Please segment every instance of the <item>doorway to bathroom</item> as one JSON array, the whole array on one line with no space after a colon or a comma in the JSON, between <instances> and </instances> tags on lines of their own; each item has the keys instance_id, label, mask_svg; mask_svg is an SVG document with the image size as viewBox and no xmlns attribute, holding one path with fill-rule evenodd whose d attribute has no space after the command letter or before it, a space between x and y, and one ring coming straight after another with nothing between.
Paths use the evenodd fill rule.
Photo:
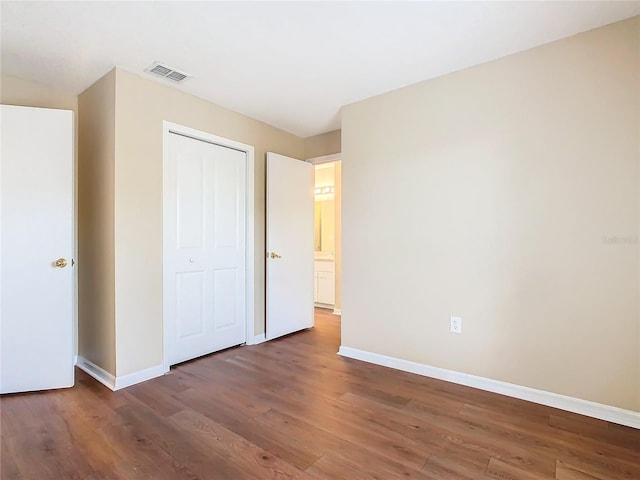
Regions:
<instances>
[{"instance_id":1,"label":"doorway to bathroom","mask_svg":"<svg viewBox=\"0 0 640 480\"><path fill-rule=\"evenodd\" d=\"M314 166L315 172L314 199L314 303L316 307L329 309L336 314L341 314L340 294L341 276L341 162L339 154L309 160Z\"/></svg>"}]
</instances>

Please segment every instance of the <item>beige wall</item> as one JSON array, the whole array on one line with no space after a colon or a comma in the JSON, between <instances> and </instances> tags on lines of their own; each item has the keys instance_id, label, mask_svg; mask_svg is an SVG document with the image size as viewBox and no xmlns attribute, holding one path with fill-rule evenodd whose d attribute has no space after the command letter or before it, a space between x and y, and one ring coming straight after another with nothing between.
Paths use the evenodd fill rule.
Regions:
<instances>
[{"instance_id":1,"label":"beige wall","mask_svg":"<svg viewBox=\"0 0 640 480\"><path fill-rule=\"evenodd\" d=\"M640 411L639 212L639 93L640 23L638 17L351 105L343 108L343 222L350 227L343 232L342 344L346 346L624 408ZM450 315L463 316L463 334L449 333ZM624 237L629 241L607 244L603 237Z\"/></svg>"},{"instance_id":2,"label":"beige wall","mask_svg":"<svg viewBox=\"0 0 640 480\"><path fill-rule=\"evenodd\" d=\"M79 289L79 354L112 374L116 374L115 312L114 187L115 157L115 100L116 76L114 70L79 95L78 225L79 261L78 265Z\"/></svg>"},{"instance_id":3,"label":"beige wall","mask_svg":"<svg viewBox=\"0 0 640 480\"><path fill-rule=\"evenodd\" d=\"M73 110L77 115L78 107L78 97L58 90L39 83L29 81L6 75L0 76L0 103L4 104L46 108L62 109Z\"/></svg>"},{"instance_id":4,"label":"beige wall","mask_svg":"<svg viewBox=\"0 0 640 480\"><path fill-rule=\"evenodd\" d=\"M308 159L342 152L341 151L341 131L339 130L329 132L310 137L304 139L304 156L298 158Z\"/></svg>"},{"instance_id":5,"label":"beige wall","mask_svg":"<svg viewBox=\"0 0 640 480\"><path fill-rule=\"evenodd\" d=\"M162 164L163 146L162 121L166 120L255 146L255 325L253 335L264 333L264 272L265 152L270 151L302 159L304 152L303 140L291 134L171 88L142 78L120 69L116 69L116 98L115 236L115 256L117 372L118 376L162 364Z\"/></svg>"}]
</instances>

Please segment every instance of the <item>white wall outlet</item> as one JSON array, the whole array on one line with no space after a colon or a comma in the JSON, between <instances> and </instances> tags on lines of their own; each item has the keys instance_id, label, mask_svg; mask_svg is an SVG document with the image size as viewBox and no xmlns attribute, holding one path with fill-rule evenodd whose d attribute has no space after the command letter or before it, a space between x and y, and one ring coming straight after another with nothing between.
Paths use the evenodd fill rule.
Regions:
<instances>
[{"instance_id":1,"label":"white wall outlet","mask_svg":"<svg viewBox=\"0 0 640 480\"><path fill-rule=\"evenodd\" d=\"M450 331L454 333L462 333L462 319L461 317L451 316L450 321Z\"/></svg>"}]
</instances>

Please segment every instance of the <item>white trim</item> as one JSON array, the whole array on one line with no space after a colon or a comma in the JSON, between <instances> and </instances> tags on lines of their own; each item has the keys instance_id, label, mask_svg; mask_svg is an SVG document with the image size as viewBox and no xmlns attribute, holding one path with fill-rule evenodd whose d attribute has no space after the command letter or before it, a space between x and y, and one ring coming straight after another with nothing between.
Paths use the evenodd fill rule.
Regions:
<instances>
[{"instance_id":1,"label":"white trim","mask_svg":"<svg viewBox=\"0 0 640 480\"><path fill-rule=\"evenodd\" d=\"M123 388L155 378L163 375L169 371L163 364L134 372L121 376L116 376L115 381L115 386L114 390L119 390Z\"/></svg>"},{"instance_id":2,"label":"white trim","mask_svg":"<svg viewBox=\"0 0 640 480\"><path fill-rule=\"evenodd\" d=\"M77 356L76 366L110 389L114 391L164 375L167 371L163 365L159 365L118 377L113 375L92 362L81 356Z\"/></svg>"},{"instance_id":3,"label":"white trim","mask_svg":"<svg viewBox=\"0 0 640 480\"><path fill-rule=\"evenodd\" d=\"M333 304L328 304L316 302L314 302L314 307L329 310L333 310L334 306Z\"/></svg>"},{"instance_id":4,"label":"white trim","mask_svg":"<svg viewBox=\"0 0 640 480\"><path fill-rule=\"evenodd\" d=\"M115 376L88 360L82 356L78 355L76 366L88 374L111 390L115 390L116 381Z\"/></svg>"},{"instance_id":5,"label":"white trim","mask_svg":"<svg viewBox=\"0 0 640 480\"><path fill-rule=\"evenodd\" d=\"M254 296L255 280L255 215L255 176L254 171L255 155L253 146L244 145L247 159L246 170L246 185L245 189L246 201L245 249L246 291L245 307L246 323L245 336L248 341L255 332L254 328L255 318L255 300Z\"/></svg>"},{"instance_id":6,"label":"white trim","mask_svg":"<svg viewBox=\"0 0 640 480\"><path fill-rule=\"evenodd\" d=\"M635 428L640 429L640 412L633 411L554 393L473 375L463 373L366 351L340 345L339 355L416 374L496 393L544 405Z\"/></svg>"},{"instance_id":7,"label":"white trim","mask_svg":"<svg viewBox=\"0 0 640 480\"><path fill-rule=\"evenodd\" d=\"M248 339L246 345L256 345L262 343L266 341L266 335L267 334L264 333L257 335L250 339Z\"/></svg>"},{"instance_id":8,"label":"white trim","mask_svg":"<svg viewBox=\"0 0 640 480\"><path fill-rule=\"evenodd\" d=\"M310 163L314 165L319 164L332 162L337 161L341 161L342 154L340 153L336 153L334 154L326 155L312 158L305 160L308 163Z\"/></svg>"},{"instance_id":9,"label":"white trim","mask_svg":"<svg viewBox=\"0 0 640 480\"><path fill-rule=\"evenodd\" d=\"M333 314L336 315L341 316L342 314L341 309L335 308L333 310Z\"/></svg>"},{"instance_id":10,"label":"white trim","mask_svg":"<svg viewBox=\"0 0 640 480\"><path fill-rule=\"evenodd\" d=\"M72 287L73 317L74 353L74 365L76 364L79 347L78 322L79 315L78 312L79 307L78 294L78 250L79 246L78 235L78 196L79 192L78 185L78 170L79 166L78 155L78 115L72 111L72 120L73 170L73 243L73 251L71 261L71 266L73 273Z\"/></svg>"},{"instance_id":11,"label":"white trim","mask_svg":"<svg viewBox=\"0 0 640 480\"><path fill-rule=\"evenodd\" d=\"M73 364L74 366L78 365L78 360L79 356L77 354L73 356Z\"/></svg>"},{"instance_id":12,"label":"white trim","mask_svg":"<svg viewBox=\"0 0 640 480\"><path fill-rule=\"evenodd\" d=\"M253 339L255 308L254 301L255 273L254 255L255 249L254 221L255 217L255 181L254 174L255 150L253 146L245 144L171 122L163 121L163 219L165 208L166 175L168 160L168 149L169 133L172 132L241 151L246 153L246 184L245 193L246 197L245 256L246 285L245 312L246 317L245 334L245 340L248 344ZM163 367L165 372L169 371L169 363L167 352L167 334L163 323ZM165 247L169 244L166 240L163 221L163 267L166 256ZM163 319L166 308L163 293Z\"/></svg>"}]
</instances>

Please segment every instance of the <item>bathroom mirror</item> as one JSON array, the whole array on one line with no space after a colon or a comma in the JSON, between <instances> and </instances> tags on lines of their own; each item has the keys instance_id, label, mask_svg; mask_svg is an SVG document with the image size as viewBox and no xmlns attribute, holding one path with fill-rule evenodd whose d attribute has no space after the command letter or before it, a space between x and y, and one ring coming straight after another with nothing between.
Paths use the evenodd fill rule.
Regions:
<instances>
[{"instance_id":1,"label":"bathroom mirror","mask_svg":"<svg viewBox=\"0 0 640 480\"><path fill-rule=\"evenodd\" d=\"M315 217L314 221L315 227L315 251L326 253L331 256L335 251L335 201L332 193L331 198L322 199L320 195L316 196L315 207Z\"/></svg>"}]
</instances>

